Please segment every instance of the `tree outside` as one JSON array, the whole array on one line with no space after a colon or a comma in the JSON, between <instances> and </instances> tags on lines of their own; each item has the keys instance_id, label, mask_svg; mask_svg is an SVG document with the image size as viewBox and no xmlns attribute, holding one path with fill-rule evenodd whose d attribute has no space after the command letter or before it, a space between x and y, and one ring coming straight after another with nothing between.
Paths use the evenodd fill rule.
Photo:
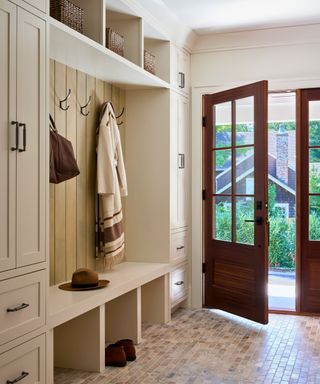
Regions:
<instances>
[{"instance_id":1,"label":"tree outside","mask_svg":"<svg viewBox=\"0 0 320 384\"><path fill-rule=\"evenodd\" d=\"M295 217L283 217L283 213L276 205L276 188L274 184L269 183L268 191L269 207L270 236L269 245L269 266L272 268L278 268L290 270L294 270L296 261L296 221ZM254 229L253 224L247 223L243 220L249 219L253 219L254 213L253 201L248 198L241 198L236 203L236 232L237 242L247 244L253 244ZM216 197L216 208L215 212L216 224L214 237L219 240L231 241L231 202ZM310 196L309 233L310 240L320 240L320 196ZM309 184L311 193L320 193L320 149L311 149L309 154L310 164L310 177ZM310 124L310 145L320 145L320 121L312 121ZM223 165L227 160L226 156L228 156L226 152L221 151L217 157L217 166ZM286 130L295 130L295 123L288 121L285 125ZM269 130L278 130L279 123L269 123ZM231 129L230 126L218 126L217 131L223 132ZM245 132L253 129L242 124L241 131Z\"/></svg>"}]
</instances>

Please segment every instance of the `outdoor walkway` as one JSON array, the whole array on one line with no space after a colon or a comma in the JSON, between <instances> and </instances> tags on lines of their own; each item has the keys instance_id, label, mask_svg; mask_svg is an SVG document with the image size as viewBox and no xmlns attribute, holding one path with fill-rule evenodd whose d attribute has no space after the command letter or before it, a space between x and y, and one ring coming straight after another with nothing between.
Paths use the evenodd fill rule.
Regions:
<instances>
[{"instance_id":1,"label":"outdoor walkway","mask_svg":"<svg viewBox=\"0 0 320 384\"><path fill-rule=\"evenodd\" d=\"M283 272L273 271L269 270L269 282L268 286L269 304L269 309L295 310L295 272Z\"/></svg>"}]
</instances>

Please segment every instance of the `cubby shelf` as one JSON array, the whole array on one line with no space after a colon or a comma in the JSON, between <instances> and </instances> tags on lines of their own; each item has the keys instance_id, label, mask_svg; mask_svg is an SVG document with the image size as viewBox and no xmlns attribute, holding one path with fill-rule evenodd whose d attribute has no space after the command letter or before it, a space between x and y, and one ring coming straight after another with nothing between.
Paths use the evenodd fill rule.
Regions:
<instances>
[{"instance_id":1,"label":"cubby shelf","mask_svg":"<svg viewBox=\"0 0 320 384\"><path fill-rule=\"evenodd\" d=\"M139 66L120 56L93 40L68 27L50 16L50 57L55 60L105 81L112 83L123 89L156 88L170 88L170 84L154 75L149 73Z\"/></svg>"}]
</instances>

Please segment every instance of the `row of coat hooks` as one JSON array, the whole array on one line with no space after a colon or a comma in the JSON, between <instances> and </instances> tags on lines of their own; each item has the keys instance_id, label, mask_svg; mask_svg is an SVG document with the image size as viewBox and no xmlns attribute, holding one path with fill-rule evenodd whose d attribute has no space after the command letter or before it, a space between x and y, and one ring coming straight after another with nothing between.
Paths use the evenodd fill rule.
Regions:
<instances>
[{"instance_id":1,"label":"row of coat hooks","mask_svg":"<svg viewBox=\"0 0 320 384\"><path fill-rule=\"evenodd\" d=\"M71 89L69 89L68 92L67 96L64 99L60 100L59 101L59 106L61 110L66 111L68 110L70 106L69 106L67 102L71 95ZM91 102L91 97L90 95L87 102L84 106L80 106L80 113L84 116L88 116L90 113L91 112L87 109ZM117 119L123 115L125 110L123 106L121 113L115 118ZM123 121L117 124L119 125L123 124ZM111 103L113 110L114 110L113 104Z\"/></svg>"}]
</instances>

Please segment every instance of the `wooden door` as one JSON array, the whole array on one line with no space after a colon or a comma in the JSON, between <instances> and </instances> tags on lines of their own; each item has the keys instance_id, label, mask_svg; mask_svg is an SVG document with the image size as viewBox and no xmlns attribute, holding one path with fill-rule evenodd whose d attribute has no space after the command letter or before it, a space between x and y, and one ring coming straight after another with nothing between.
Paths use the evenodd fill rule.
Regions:
<instances>
[{"instance_id":1,"label":"wooden door","mask_svg":"<svg viewBox=\"0 0 320 384\"><path fill-rule=\"evenodd\" d=\"M267 277L268 279L267 198L267 81L256 83L203 97L205 124L204 143L204 160L205 200L204 204L205 218L205 285L204 306L220 309L264 324L268 322Z\"/></svg>"},{"instance_id":2,"label":"wooden door","mask_svg":"<svg viewBox=\"0 0 320 384\"><path fill-rule=\"evenodd\" d=\"M48 127L46 123L46 82L45 75L46 71L45 30L45 22L22 9L18 9L17 56L17 118L19 125L20 145L17 154L17 265L22 266L40 262L45 260L45 244L46 232L45 209L45 196L48 176L46 172L47 162L46 155L46 138L48 134Z\"/></svg>"},{"instance_id":3,"label":"wooden door","mask_svg":"<svg viewBox=\"0 0 320 384\"><path fill-rule=\"evenodd\" d=\"M300 172L300 181L297 182L297 207L300 202L300 215L298 215L298 236L300 232L300 250L301 254L300 271L300 308L301 312L320 313L320 205L320 89L306 89L297 92L297 111L298 133L300 137L300 147L298 147L298 160Z\"/></svg>"},{"instance_id":4,"label":"wooden door","mask_svg":"<svg viewBox=\"0 0 320 384\"><path fill-rule=\"evenodd\" d=\"M16 188L16 124L12 122L16 121L16 11L17 7L13 4L5 0L0 0L0 101L0 174L1 178L0 187L0 271L11 269L15 267L15 210Z\"/></svg>"}]
</instances>

